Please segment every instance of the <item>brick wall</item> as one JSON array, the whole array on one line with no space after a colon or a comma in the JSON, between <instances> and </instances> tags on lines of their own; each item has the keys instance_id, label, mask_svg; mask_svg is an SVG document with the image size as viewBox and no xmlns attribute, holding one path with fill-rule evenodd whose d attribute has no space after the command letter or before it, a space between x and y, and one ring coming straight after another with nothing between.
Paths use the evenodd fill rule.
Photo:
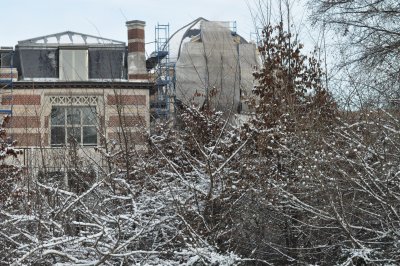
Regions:
<instances>
[{"instance_id":1,"label":"brick wall","mask_svg":"<svg viewBox=\"0 0 400 266\"><path fill-rule=\"evenodd\" d=\"M21 94L17 94L15 95L2 97L1 102L2 105L40 105L41 103L41 96L39 95L30 95L24 94L26 95Z\"/></svg>"},{"instance_id":2,"label":"brick wall","mask_svg":"<svg viewBox=\"0 0 400 266\"><path fill-rule=\"evenodd\" d=\"M41 140L40 133L14 133L11 135L12 139L17 141L17 147L22 146L35 146L40 147L41 145Z\"/></svg>"},{"instance_id":3,"label":"brick wall","mask_svg":"<svg viewBox=\"0 0 400 266\"><path fill-rule=\"evenodd\" d=\"M129 74L128 79L132 80L133 79L148 79L150 78L149 74Z\"/></svg>"},{"instance_id":4,"label":"brick wall","mask_svg":"<svg viewBox=\"0 0 400 266\"><path fill-rule=\"evenodd\" d=\"M12 79L16 79L18 78L18 74L16 73L0 73L0 79L4 79L7 80Z\"/></svg>"},{"instance_id":5,"label":"brick wall","mask_svg":"<svg viewBox=\"0 0 400 266\"><path fill-rule=\"evenodd\" d=\"M139 42L140 41L136 42L130 42L128 45L128 52L145 52L145 44L143 42Z\"/></svg>"},{"instance_id":6,"label":"brick wall","mask_svg":"<svg viewBox=\"0 0 400 266\"><path fill-rule=\"evenodd\" d=\"M108 122L108 126L111 127L130 127L145 126L145 120L143 116L121 116L114 115L116 116L110 116Z\"/></svg>"},{"instance_id":7,"label":"brick wall","mask_svg":"<svg viewBox=\"0 0 400 266\"><path fill-rule=\"evenodd\" d=\"M128 40L135 39L144 39L145 33L144 29L136 28L132 29L129 29L128 32Z\"/></svg>"},{"instance_id":8,"label":"brick wall","mask_svg":"<svg viewBox=\"0 0 400 266\"><path fill-rule=\"evenodd\" d=\"M40 117L36 116L12 116L9 123L10 127L15 128L40 128Z\"/></svg>"},{"instance_id":9,"label":"brick wall","mask_svg":"<svg viewBox=\"0 0 400 266\"><path fill-rule=\"evenodd\" d=\"M110 105L146 105L146 96L144 95L108 95L107 98L107 104Z\"/></svg>"},{"instance_id":10,"label":"brick wall","mask_svg":"<svg viewBox=\"0 0 400 266\"><path fill-rule=\"evenodd\" d=\"M141 132L125 132L125 135L129 143L131 143L141 145L146 144L146 140L147 140L146 136ZM118 142L123 142L123 134L118 132L111 132L107 134L108 138L114 140Z\"/></svg>"}]
</instances>

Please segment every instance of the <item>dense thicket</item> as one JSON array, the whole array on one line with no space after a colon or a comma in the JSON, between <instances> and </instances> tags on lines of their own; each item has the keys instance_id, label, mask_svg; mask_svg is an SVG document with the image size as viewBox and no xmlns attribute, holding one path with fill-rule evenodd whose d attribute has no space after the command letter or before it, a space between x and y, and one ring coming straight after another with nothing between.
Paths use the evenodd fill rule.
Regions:
<instances>
[{"instance_id":1,"label":"dense thicket","mask_svg":"<svg viewBox=\"0 0 400 266\"><path fill-rule=\"evenodd\" d=\"M0 264L7 265L202 265L372 265L376 264L395 265L400 263L400 213L400 118L397 109L379 108L343 112L322 84L323 73L318 61L311 55L306 57L302 52L302 47L281 25L264 27L262 44L259 49L264 63L255 74L256 84L253 97L247 100L255 112L243 124L235 125L235 119L205 107L201 110L184 105L177 114L178 127L160 123L148 138L147 152L138 152L126 143L121 147L117 145L103 154L107 162L105 167L81 164L86 158L76 158L77 153L68 153L79 161L58 175L44 172L33 177L20 170L1 172L0 223ZM15 151L4 144L3 150Z\"/></svg>"}]
</instances>

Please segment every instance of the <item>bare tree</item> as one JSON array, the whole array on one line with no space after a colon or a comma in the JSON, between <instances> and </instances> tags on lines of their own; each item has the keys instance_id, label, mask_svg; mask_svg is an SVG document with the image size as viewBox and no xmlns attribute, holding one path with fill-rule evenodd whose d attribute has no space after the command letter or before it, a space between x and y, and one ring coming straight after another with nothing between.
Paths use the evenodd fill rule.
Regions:
<instances>
[{"instance_id":1,"label":"bare tree","mask_svg":"<svg viewBox=\"0 0 400 266\"><path fill-rule=\"evenodd\" d=\"M330 50L340 56L341 60L334 63L341 69L341 76L333 77L335 83L344 80L347 86L357 86L358 93L352 97L357 97L362 100L361 104L378 105L387 104L389 100L399 98L399 59L400 38L399 23L400 7L398 1L393 0L371 1L360 0L352 1L339 1L309 0L309 6L312 11L312 21L327 30L332 30L327 34L336 41ZM356 107L360 107L360 103L357 103Z\"/></svg>"}]
</instances>

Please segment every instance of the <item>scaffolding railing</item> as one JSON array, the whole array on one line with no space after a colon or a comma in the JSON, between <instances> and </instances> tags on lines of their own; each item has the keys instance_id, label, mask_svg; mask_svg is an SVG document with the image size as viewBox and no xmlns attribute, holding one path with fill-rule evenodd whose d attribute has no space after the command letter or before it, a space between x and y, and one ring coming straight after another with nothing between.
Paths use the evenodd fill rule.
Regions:
<instances>
[{"instance_id":1,"label":"scaffolding railing","mask_svg":"<svg viewBox=\"0 0 400 266\"><path fill-rule=\"evenodd\" d=\"M12 99L13 95L13 81L17 78L13 77L18 74L15 68L14 70L13 60L14 56L14 51L11 46L6 48L0 47L0 88L0 94L1 98L0 107L0 115L12 115L13 103Z\"/></svg>"},{"instance_id":2,"label":"scaffolding railing","mask_svg":"<svg viewBox=\"0 0 400 266\"><path fill-rule=\"evenodd\" d=\"M262 34L263 28L257 27L255 30L255 32L250 32L249 40L257 45L257 47L261 46L262 44Z\"/></svg>"},{"instance_id":3,"label":"scaffolding railing","mask_svg":"<svg viewBox=\"0 0 400 266\"><path fill-rule=\"evenodd\" d=\"M155 28L155 50L154 54L157 63L155 71L156 73L156 88L157 86L156 94L154 100L153 106L155 110L154 114L155 118L162 119L168 119L171 114L171 107L173 104L175 95L174 86L174 64L170 62L170 48L169 44L170 32L169 24L159 24L159 22Z\"/></svg>"}]
</instances>

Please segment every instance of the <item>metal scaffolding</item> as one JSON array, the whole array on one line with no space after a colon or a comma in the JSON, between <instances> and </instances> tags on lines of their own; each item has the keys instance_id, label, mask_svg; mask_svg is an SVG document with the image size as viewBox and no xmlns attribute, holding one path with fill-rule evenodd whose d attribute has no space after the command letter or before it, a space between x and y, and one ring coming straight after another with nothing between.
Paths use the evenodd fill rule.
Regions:
<instances>
[{"instance_id":1,"label":"metal scaffolding","mask_svg":"<svg viewBox=\"0 0 400 266\"><path fill-rule=\"evenodd\" d=\"M16 68L15 70L13 64L14 54L14 50L10 47L0 47L0 89L1 101L0 114L12 115L13 103L12 99L13 95L13 85L14 77L17 73Z\"/></svg>"},{"instance_id":2,"label":"metal scaffolding","mask_svg":"<svg viewBox=\"0 0 400 266\"><path fill-rule=\"evenodd\" d=\"M152 105L155 111L153 115L156 119L168 119L170 116L174 98L175 97L174 82L174 64L170 62L170 58L169 33L169 24L158 24L155 28L155 52L152 53L151 57L153 57L156 62L155 72L156 76L156 87L157 87Z\"/></svg>"}]
</instances>

